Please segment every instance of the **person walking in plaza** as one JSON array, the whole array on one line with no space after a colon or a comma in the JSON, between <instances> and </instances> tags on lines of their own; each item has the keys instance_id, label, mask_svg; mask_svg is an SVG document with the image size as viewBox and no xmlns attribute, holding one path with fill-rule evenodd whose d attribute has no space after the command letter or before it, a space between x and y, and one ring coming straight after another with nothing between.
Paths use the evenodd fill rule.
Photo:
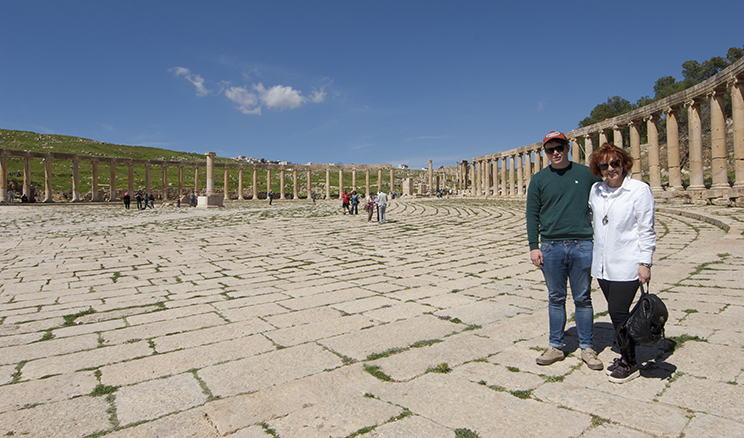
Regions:
<instances>
[{"instance_id":1,"label":"person walking in plaza","mask_svg":"<svg viewBox=\"0 0 744 438\"><path fill-rule=\"evenodd\" d=\"M366 201L364 208L365 211L367 211L368 218L368 222L370 222L372 218L372 216L375 210L375 200L372 194L368 193L365 201Z\"/></svg>"},{"instance_id":2,"label":"person walking in plaza","mask_svg":"<svg viewBox=\"0 0 744 438\"><path fill-rule=\"evenodd\" d=\"M130 209L131 197L128 192L125 192L123 198L122 197L123 201L126 211Z\"/></svg>"},{"instance_id":3,"label":"person walking in plaza","mask_svg":"<svg viewBox=\"0 0 744 438\"><path fill-rule=\"evenodd\" d=\"M354 190L351 195L350 200L350 213L348 214L353 214L358 215L359 196L355 190Z\"/></svg>"},{"instance_id":4,"label":"person walking in plaza","mask_svg":"<svg viewBox=\"0 0 744 438\"><path fill-rule=\"evenodd\" d=\"M137 205L137 209L140 210L142 209L142 202L143 200L142 195L140 190L138 190L135 195L135 197Z\"/></svg>"},{"instance_id":5,"label":"person walking in plaza","mask_svg":"<svg viewBox=\"0 0 744 438\"><path fill-rule=\"evenodd\" d=\"M272 205L273 199L273 193L270 189L267 196L269 200L269 205Z\"/></svg>"},{"instance_id":6,"label":"person walking in plaza","mask_svg":"<svg viewBox=\"0 0 744 438\"><path fill-rule=\"evenodd\" d=\"M189 197L189 206L192 207L197 207L196 196L194 192L195 191L192 191Z\"/></svg>"},{"instance_id":7,"label":"person walking in plaza","mask_svg":"<svg viewBox=\"0 0 744 438\"><path fill-rule=\"evenodd\" d=\"M606 142L590 158L589 168L594 175L603 177L604 181L593 186L590 195L590 204L593 214L594 244L591 275L596 278L607 301L609 315L616 333L629 316L631 304L640 285L650 280L652 260L656 245L656 234L654 228L654 197L648 184L631 178L628 173L633 164L633 159L626 151ZM635 353L636 342L628 336L629 344L620 347L621 356L605 369L610 381L616 383L624 383L640 376Z\"/></svg>"},{"instance_id":8,"label":"person walking in plaza","mask_svg":"<svg viewBox=\"0 0 744 438\"><path fill-rule=\"evenodd\" d=\"M377 199L379 222L381 224L386 222L386 210L388 199L386 194L381 190L378 192Z\"/></svg>"},{"instance_id":9,"label":"person walking in plaza","mask_svg":"<svg viewBox=\"0 0 744 438\"><path fill-rule=\"evenodd\" d=\"M549 345L536 360L537 365L549 365L564 359L564 335L566 320L565 302L567 297L567 282L569 282L575 306L575 319L581 351L581 358L592 370L603 370L603 365L593 348L593 310L591 298L592 229L588 201L592 185L602 180L591 174L587 166L569 161L570 143L562 132L552 131L543 138L544 153L550 158L550 165L532 176L528 189L526 211L527 232L532 264L542 270L549 295Z\"/></svg>"},{"instance_id":10,"label":"person walking in plaza","mask_svg":"<svg viewBox=\"0 0 744 438\"><path fill-rule=\"evenodd\" d=\"M346 215L349 210L349 208L350 196L348 192L343 192L342 197L342 206L343 214Z\"/></svg>"}]
</instances>

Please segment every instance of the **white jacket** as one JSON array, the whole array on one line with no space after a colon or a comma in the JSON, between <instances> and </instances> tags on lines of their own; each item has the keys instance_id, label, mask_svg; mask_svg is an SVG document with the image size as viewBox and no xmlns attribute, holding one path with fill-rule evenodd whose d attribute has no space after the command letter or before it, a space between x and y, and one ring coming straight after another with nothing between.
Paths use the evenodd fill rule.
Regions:
<instances>
[{"instance_id":1,"label":"white jacket","mask_svg":"<svg viewBox=\"0 0 744 438\"><path fill-rule=\"evenodd\" d=\"M655 203L650 186L627 175L620 188L612 189L605 182L595 183L591 189L589 202L592 211L594 234L594 244L591 274L594 278L612 281L630 281L638 279L638 268L640 263L651 263L656 246L656 236L654 228L654 213ZM602 220L607 216L606 225Z\"/></svg>"}]
</instances>

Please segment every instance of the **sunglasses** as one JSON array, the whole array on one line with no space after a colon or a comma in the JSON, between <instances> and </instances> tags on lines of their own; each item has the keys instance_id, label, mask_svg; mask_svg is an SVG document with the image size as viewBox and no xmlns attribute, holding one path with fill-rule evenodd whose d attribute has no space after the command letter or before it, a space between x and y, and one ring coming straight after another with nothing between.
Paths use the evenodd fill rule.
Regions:
<instances>
[{"instance_id":1,"label":"sunglasses","mask_svg":"<svg viewBox=\"0 0 744 438\"><path fill-rule=\"evenodd\" d=\"M622 160L618 158L618 159L612 161L608 163L600 163L598 164L598 168L602 171L608 170L610 166L615 169L616 169L620 168L622 164Z\"/></svg>"},{"instance_id":2,"label":"sunglasses","mask_svg":"<svg viewBox=\"0 0 744 438\"><path fill-rule=\"evenodd\" d=\"M551 147L547 147L545 148L545 152L549 155L551 155L556 151L560 153L564 151L564 145L557 145L559 146Z\"/></svg>"}]
</instances>

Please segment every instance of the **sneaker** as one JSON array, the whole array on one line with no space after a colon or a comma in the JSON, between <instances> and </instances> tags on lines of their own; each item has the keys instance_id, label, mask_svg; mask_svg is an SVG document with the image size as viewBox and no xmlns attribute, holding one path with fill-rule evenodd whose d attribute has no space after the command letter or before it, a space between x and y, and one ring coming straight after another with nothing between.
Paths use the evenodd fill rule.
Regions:
<instances>
[{"instance_id":1,"label":"sneaker","mask_svg":"<svg viewBox=\"0 0 744 438\"><path fill-rule=\"evenodd\" d=\"M612 374L612 372L620 366L622 362L621 358L615 358L612 364L608 366L605 370L605 374L608 376Z\"/></svg>"},{"instance_id":2,"label":"sneaker","mask_svg":"<svg viewBox=\"0 0 744 438\"><path fill-rule=\"evenodd\" d=\"M565 359L565 355L563 350L552 347L547 347L543 352L536 360L537 365L550 365L554 363Z\"/></svg>"},{"instance_id":3,"label":"sneaker","mask_svg":"<svg viewBox=\"0 0 744 438\"><path fill-rule=\"evenodd\" d=\"M587 365L590 369L595 370L603 370L604 366L600 359L597 356L596 352L591 348L587 348L581 351L581 358Z\"/></svg>"},{"instance_id":4,"label":"sneaker","mask_svg":"<svg viewBox=\"0 0 744 438\"><path fill-rule=\"evenodd\" d=\"M623 363L611 373L609 377L609 381L615 383L621 384L627 382L640 376L640 372L637 365L628 365Z\"/></svg>"}]
</instances>

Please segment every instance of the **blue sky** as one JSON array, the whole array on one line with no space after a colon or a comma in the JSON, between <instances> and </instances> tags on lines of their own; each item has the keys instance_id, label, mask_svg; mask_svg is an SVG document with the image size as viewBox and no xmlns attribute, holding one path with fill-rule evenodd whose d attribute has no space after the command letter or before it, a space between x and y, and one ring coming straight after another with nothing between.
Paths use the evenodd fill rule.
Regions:
<instances>
[{"instance_id":1,"label":"blue sky","mask_svg":"<svg viewBox=\"0 0 744 438\"><path fill-rule=\"evenodd\" d=\"M401 1L68 1L4 0L0 4L0 128L79 136L112 143L151 146L197 153L212 151L223 157L245 156L303 163L404 163L414 167L449 165L457 161L538 142L550 130L571 131L599 103L616 94L633 102L643 95L653 95L653 84L660 76L680 76L682 62L725 55L729 47L744 45L744 1L727 1Z\"/></svg>"}]
</instances>

